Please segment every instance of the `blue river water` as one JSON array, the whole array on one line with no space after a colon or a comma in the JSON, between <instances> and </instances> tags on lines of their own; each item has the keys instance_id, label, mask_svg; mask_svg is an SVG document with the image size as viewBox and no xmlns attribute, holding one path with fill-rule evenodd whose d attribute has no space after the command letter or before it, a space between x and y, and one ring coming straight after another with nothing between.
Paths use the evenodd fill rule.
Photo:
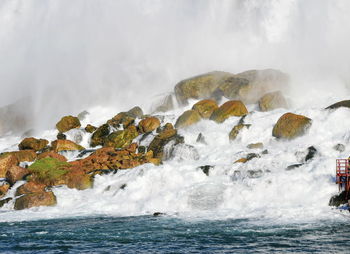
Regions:
<instances>
[{"instance_id":1,"label":"blue river water","mask_svg":"<svg viewBox=\"0 0 350 254\"><path fill-rule=\"evenodd\" d=\"M0 223L0 253L275 253L308 253L349 253L350 222L320 221L311 223L280 225L273 225L252 223L249 219L231 220L187 220L165 216L156 217L150 216L141 216L137 217L91 217L15 222L6 222Z\"/></svg>"}]
</instances>

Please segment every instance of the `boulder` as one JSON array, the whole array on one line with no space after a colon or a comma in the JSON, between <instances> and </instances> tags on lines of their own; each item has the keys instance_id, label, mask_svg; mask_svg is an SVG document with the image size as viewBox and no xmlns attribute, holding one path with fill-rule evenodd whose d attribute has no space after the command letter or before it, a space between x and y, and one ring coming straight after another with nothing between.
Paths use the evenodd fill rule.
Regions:
<instances>
[{"instance_id":1,"label":"boulder","mask_svg":"<svg viewBox=\"0 0 350 254\"><path fill-rule=\"evenodd\" d=\"M64 184L66 184L68 188L72 188L80 190L83 190L94 187L93 186L93 178L92 176L85 173L82 169L78 170L76 169L72 169L74 170L71 170L65 175L63 177Z\"/></svg>"},{"instance_id":2,"label":"boulder","mask_svg":"<svg viewBox=\"0 0 350 254\"><path fill-rule=\"evenodd\" d=\"M119 113L111 119L107 121L107 124L110 125L115 128L118 129L122 126L125 129L129 126L133 124L135 121L135 117L131 114L127 112L123 112Z\"/></svg>"},{"instance_id":3,"label":"boulder","mask_svg":"<svg viewBox=\"0 0 350 254\"><path fill-rule=\"evenodd\" d=\"M25 176L29 174L29 170L26 168L25 168L18 166L15 165L8 169L8 170L6 174L6 178L10 185L13 185L18 181L22 180L24 177Z\"/></svg>"},{"instance_id":4,"label":"boulder","mask_svg":"<svg viewBox=\"0 0 350 254\"><path fill-rule=\"evenodd\" d=\"M51 146L54 152L67 151L73 151L80 150L84 150L85 148L77 144L72 141L68 140L56 140L51 143Z\"/></svg>"},{"instance_id":5,"label":"boulder","mask_svg":"<svg viewBox=\"0 0 350 254\"><path fill-rule=\"evenodd\" d=\"M59 132L63 133L72 129L81 127L81 125L80 121L78 117L70 116L65 116L56 124L56 128L57 128Z\"/></svg>"},{"instance_id":6,"label":"boulder","mask_svg":"<svg viewBox=\"0 0 350 254\"><path fill-rule=\"evenodd\" d=\"M287 113L282 116L279 119L275 125L272 132L272 135L277 138L287 139L291 139L304 135L306 132L310 127L312 123L311 119L301 115L297 115L292 113Z\"/></svg>"},{"instance_id":7,"label":"boulder","mask_svg":"<svg viewBox=\"0 0 350 254\"><path fill-rule=\"evenodd\" d=\"M175 128L184 128L192 125L200 121L201 120L201 116L200 115L197 111L193 110L188 110L183 113L183 114L179 116L175 124Z\"/></svg>"},{"instance_id":8,"label":"boulder","mask_svg":"<svg viewBox=\"0 0 350 254\"><path fill-rule=\"evenodd\" d=\"M345 100L338 102L331 105L325 108L328 109L336 109L341 107L350 108L350 100Z\"/></svg>"},{"instance_id":9,"label":"boulder","mask_svg":"<svg viewBox=\"0 0 350 254\"><path fill-rule=\"evenodd\" d=\"M57 153L53 151L47 151L49 152L45 152L38 155L37 159L39 160L45 158L53 158L63 162L67 161L66 157Z\"/></svg>"},{"instance_id":10,"label":"boulder","mask_svg":"<svg viewBox=\"0 0 350 254\"><path fill-rule=\"evenodd\" d=\"M235 126L234 126L232 130L231 130L229 134L229 138L231 141L235 140L238 135L243 128L245 128L249 129L251 125L249 124L239 124Z\"/></svg>"},{"instance_id":11,"label":"boulder","mask_svg":"<svg viewBox=\"0 0 350 254\"><path fill-rule=\"evenodd\" d=\"M4 181L0 182L0 198L4 197L7 193L7 192L10 188L10 184L8 182Z\"/></svg>"},{"instance_id":12,"label":"boulder","mask_svg":"<svg viewBox=\"0 0 350 254\"><path fill-rule=\"evenodd\" d=\"M259 103L259 107L261 111L270 111L279 108L287 108L287 103L284 97L280 91L276 91L278 92L273 92L265 94L264 96L260 98Z\"/></svg>"},{"instance_id":13,"label":"boulder","mask_svg":"<svg viewBox=\"0 0 350 254\"><path fill-rule=\"evenodd\" d=\"M120 130L113 132L109 135L108 136L105 141L104 144L105 147L124 148L125 148L131 144L134 138L135 138L139 135L138 134L136 127L132 125L133 126L131 126L124 130Z\"/></svg>"},{"instance_id":14,"label":"boulder","mask_svg":"<svg viewBox=\"0 0 350 254\"><path fill-rule=\"evenodd\" d=\"M154 117L147 117L139 122L138 127L140 133L146 133L151 132L157 129L160 125L160 120L158 118Z\"/></svg>"},{"instance_id":15,"label":"boulder","mask_svg":"<svg viewBox=\"0 0 350 254\"><path fill-rule=\"evenodd\" d=\"M89 133L92 133L96 131L97 129L98 128L90 124L89 124L85 127L85 131Z\"/></svg>"},{"instance_id":16,"label":"boulder","mask_svg":"<svg viewBox=\"0 0 350 254\"><path fill-rule=\"evenodd\" d=\"M9 198L11 197L7 198L2 200L0 200L0 208L4 206L6 204L10 202L13 198Z\"/></svg>"},{"instance_id":17,"label":"boulder","mask_svg":"<svg viewBox=\"0 0 350 254\"><path fill-rule=\"evenodd\" d=\"M33 182L28 182L24 184L17 188L15 195L15 196L19 196L29 194L41 192L44 192L46 187L46 185L44 184Z\"/></svg>"},{"instance_id":18,"label":"boulder","mask_svg":"<svg viewBox=\"0 0 350 254\"><path fill-rule=\"evenodd\" d=\"M222 105L211 114L210 120L214 120L218 123L222 123L223 122L227 119L233 116L242 116L248 114L248 112L244 104L240 101L228 101Z\"/></svg>"},{"instance_id":19,"label":"boulder","mask_svg":"<svg viewBox=\"0 0 350 254\"><path fill-rule=\"evenodd\" d=\"M337 207L344 204L348 203L347 191L343 191L337 194L332 196L329 202L329 206L333 206Z\"/></svg>"},{"instance_id":20,"label":"boulder","mask_svg":"<svg viewBox=\"0 0 350 254\"><path fill-rule=\"evenodd\" d=\"M44 206L53 206L57 204L56 197L52 191L48 191L50 192L41 192L24 195L16 199L15 202L14 209L17 210L21 210L33 207Z\"/></svg>"},{"instance_id":21,"label":"boulder","mask_svg":"<svg viewBox=\"0 0 350 254\"><path fill-rule=\"evenodd\" d=\"M24 161L30 162L34 161L37 157L37 155L35 151L33 150L23 150L19 151L11 152L11 154L15 155L19 163L20 162L26 162Z\"/></svg>"},{"instance_id":22,"label":"boulder","mask_svg":"<svg viewBox=\"0 0 350 254\"><path fill-rule=\"evenodd\" d=\"M26 138L23 140L21 142L18 146L19 148L19 150L30 150L39 151L43 149L48 145L49 141L48 141L44 139L37 139L32 137L30 138Z\"/></svg>"},{"instance_id":23,"label":"boulder","mask_svg":"<svg viewBox=\"0 0 350 254\"><path fill-rule=\"evenodd\" d=\"M174 109L173 96L174 95L170 94L166 96L165 96L156 107L154 111L155 112L166 112Z\"/></svg>"},{"instance_id":24,"label":"boulder","mask_svg":"<svg viewBox=\"0 0 350 254\"><path fill-rule=\"evenodd\" d=\"M187 105L189 99L203 99L210 98L211 95L221 83L223 79L229 76L233 76L230 73L224 72L215 71L190 78L182 81L175 85L175 94L176 98L180 105Z\"/></svg>"},{"instance_id":25,"label":"boulder","mask_svg":"<svg viewBox=\"0 0 350 254\"><path fill-rule=\"evenodd\" d=\"M223 96L229 99L241 99L241 94L244 89L248 88L249 84L249 80L242 78L234 76L231 76L224 79L218 88L218 90L222 91Z\"/></svg>"},{"instance_id":26,"label":"boulder","mask_svg":"<svg viewBox=\"0 0 350 254\"><path fill-rule=\"evenodd\" d=\"M93 147L101 145L103 145L105 140L109 134L110 130L109 131L109 126L108 124L104 124L98 128L93 134L91 138L90 145Z\"/></svg>"},{"instance_id":27,"label":"boulder","mask_svg":"<svg viewBox=\"0 0 350 254\"><path fill-rule=\"evenodd\" d=\"M7 173L8 169L15 165L18 165L19 162L18 161L15 155L14 155L10 153L6 153L2 155L0 155L0 178L5 178Z\"/></svg>"},{"instance_id":28,"label":"boulder","mask_svg":"<svg viewBox=\"0 0 350 254\"><path fill-rule=\"evenodd\" d=\"M192 110L194 110L198 112L201 117L205 119L209 119L212 114L218 107L217 103L215 100L207 99L206 100L202 100L193 105Z\"/></svg>"},{"instance_id":29,"label":"boulder","mask_svg":"<svg viewBox=\"0 0 350 254\"><path fill-rule=\"evenodd\" d=\"M143 111L140 107L136 106L134 107L127 112L129 114L133 117L136 118L142 118L143 114L144 115Z\"/></svg>"}]
</instances>

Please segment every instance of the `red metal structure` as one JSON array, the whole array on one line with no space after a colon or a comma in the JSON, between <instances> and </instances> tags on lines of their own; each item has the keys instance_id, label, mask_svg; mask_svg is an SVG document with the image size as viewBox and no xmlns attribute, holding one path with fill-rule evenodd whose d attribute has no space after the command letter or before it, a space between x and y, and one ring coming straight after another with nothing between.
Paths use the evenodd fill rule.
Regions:
<instances>
[{"instance_id":1,"label":"red metal structure","mask_svg":"<svg viewBox=\"0 0 350 254\"><path fill-rule=\"evenodd\" d=\"M346 196L347 198L349 193L350 187L350 176L349 159L337 159L336 162L336 183L339 184L339 191L343 190L346 192Z\"/></svg>"}]
</instances>

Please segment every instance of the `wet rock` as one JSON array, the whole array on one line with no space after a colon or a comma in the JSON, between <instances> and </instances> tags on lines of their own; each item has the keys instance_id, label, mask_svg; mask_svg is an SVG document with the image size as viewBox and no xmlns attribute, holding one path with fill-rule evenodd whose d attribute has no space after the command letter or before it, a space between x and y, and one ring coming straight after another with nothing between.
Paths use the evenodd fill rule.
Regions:
<instances>
[{"instance_id":1,"label":"wet rock","mask_svg":"<svg viewBox=\"0 0 350 254\"><path fill-rule=\"evenodd\" d=\"M56 128L57 128L59 132L63 133L72 129L81 127L81 124L79 119L77 118L79 117L69 116L65 116L56 124Z\"/></svg>"},{"instance_id":2,"label":"wet rock","mask_svg":"<svg viewBox=\"0 0 350 254\"><path fill-rule=\"evenodd\" d=\"M17 210L21 210L33 207L44 206L53 206L57 204L56 197L52 191L48 191L50 192L43 192L35 193L24 195L16 199L15 202L14 209Z\"/></svg>"},{"instance_id":3,"label":"wet rock","mask_svg":"<svg viewBox=\"0 0 350 254\"><path fill-rule=\"evenodd\" d=\"M63 162L67 161L66 157L57 153L53 151L50 151L46 152L39 154L37 158L38 160L49 157L49 158L53 158L58 160L61 161L65 161Z\"/></svg>"},{"instance_id":4,"label":"wet rock","mask_svg":"<svg viewBox=\"0 0 350 254\"><path fill-rule=\"evenodd\" d=\"M67 151L73 151L80 150L84 150L85 148L77 144L72 141L68 140L56 140L51 143L51 146L54 152Z\"/></svg>"},{"instance_id":5,"label":"wet rock","mask_svg":"<svg viewBox=\"0 0 350 254\"><path fill-rule=\"evenodd\" d=\"M130 125L134 124L135 120L136 117L135 117L131 114L127 112L122 112L118 114L111 119L107 121L107 124L117 129L118 129L121 127L123 127L125 129L129 127Z\"/></svg>"},{"instance_id":6,"label":"wet rock","mask_svg":"<svg viewBox=\"0 0 350 254\"><path fill-rule=\"evenodd\" d=\"M90 113L87 111L85 110L83 111L77 115L77 118L81 121L85 120L86 118Z\"/></svg>"},{"instance_id":7,"label":"wet rock","mask_svg":"<svg viewBox=\"0 0 350 254\"><path fill-rule=\"evenodd\" d=\"M265 155L269 153L267 149L265 149L261 154Z\"/></svg>"},{"instance_id":8,"label":"wet rock","mask_svg":"<svg viewBox=\"0 0 350 254\"><path fill-rule=\"evenodd\" d=\"M309 160L313 159L317 152L317 149L313 146L309 146L307 150L308 152L305 158L305 162L309 161Z\"/></svg>"},{"instance_id":9,"label":"wet rock","mask_svg":"<svg viewBox=\"0 0 350 254\"><path fill-rule=\"evenodd\" d=\"M105 140L109 134L110 131L109 128L108 124L104 124L98 128L93 134L91 138L90 145L93 147L100 146L98 145L103 145Z\"/></svg>"},{"instance_id":10,"label":"wet rock","mask_svg":"<svg viewBox=\"0 0 350 254\"><path fill-rule=\"evenodd\" d=\"M199 169L203 171L202 172L208 176L209 176L210 170L214 168L215 167L210 165L206 165L204 166L200 166Z\"/></svg>"},{"instance_id":11,"label":"wet rock","mask_svg":"<svg viewBox=\"0 0 350 254\"><path fill-rule=\"evenodd\" d=\"M344 101L340 101L331 105L325 108L328 109L337 109L341 107L350 108L350 100L342 100Z\"/></svg>"},{"instance_id":12,"label":"wet rock","mask_svg":"<svg viewBox=\"0 0 350 254\"><path fill-rule=\"evenodd\" d=\"M247 157L244 157L235 161L234 163L245 163L255 158L260 158L260 155L259 155L255 153L250 153L245 156Z\"/></svg>"},{"instance_id":13,"label":"wet rock","mask_svg":"<svg viewBox=\"0 0 350 254\"><path fill-rule=\"evenodd\" d=\"M37 157L37 155L35 151L33 150L23 150L19 151L11 152L9 153L12 154L17 158L18 162L30 162L34 161Z\"/></svg>"},{"instance_id":14,"label":"wet rock","mask_svg":"<svg viewBox=\"0 0 350 254\"><path fill-rule=\"evenodd\" d=\"M249 129L251 125L249 124L239 124L235 126L234 126L232 130L230 131L229 135L229 139L232 141L236 139L241 130L245 128Z\"/></svg>"},{"instance_id":15,"label":"wet rock","mask_svg":"<svg viewBox=\"0 0 350 254\"><path fill-rule=\"evenodd\" d=\"M10 184L9 183L5 181L1 181L0 184L0 198L4 197L7 193L7 192L10 188Z\"/></svg>"},{"instance_id":16,"label":"wet rock","mask_svg":"<svg viewBox=\"0 0 350 254\"><path fill-rule=\"evenodd\" d=\"M58 140L66 140L67 138L67 136L66 135L62 133L58 133L56 137Z\"/></svg>"},{"instance_id":17,"label":"wet rock","mask_svg":"<svg viewBox=\"0 0 350 254\"><path fill-rule=\"evenodd\" d=\"M264 95L259 101L259 107L261 111L270 111L279 108L287 108L287 103L284 97L280 91L276 91L278 92L272 92Z\"/></svg>"},{"instance_id":18,"label":"wet rock","mask_svg":"<svg viewBox=\"0 0 350 254\"><path fill-rule=\"evenodd\" d=\"M85 131L89 133L92 133L96 131L97 129L98 128L90 124L89 124L85 127Z\"/></svg>"},{"instance_id":19,"label":"wet rock","mask_svg":"<svg viewBox=\"0 0 350 254\"><path fill-rule=\"evenodd\" d=\"M331 198L328 205L330 206L334 206L337 207L344 204L348 203L348 198L346 194L346 191L342 191L342 192L331 197Z\"/></svg>"},{"instance_id":20,"label":"wet rock","mask_svg":"<svg viewBox=\"0 0 350 254\"><path fill-rule=\"evenodd\" d=\"M249 80L247 80L247 79L235 76L230 76L223 80L224 81L220 84L219 88L223 93L224 97L228 98L229 99L237 99L241 97L241 94L243 90L249 86Z\"/></svg>"},{"instance_id":21,"label":"wet rock","mask_svg":"<svg viewBox=\"0 0 350 254\"><path fill-rule=\"evenodd\" d=\"M143 111L140 107L136 106L134 107L127 112L129 114L133 117L136 118L142 118L143 114L144 115Z\"/></svg>"},{"instance_id":22,"label":"wet rock","mask_svg":"<svg viewBox=\"0 0 350 254\"><path fill-rule=\"evenodd\" d=\"M292 113L287 113L282 116L279 119L275 125L272 132L272 135L277 138L287 139L291 139L304 135L306 132L310 127L312 123L311 119L301 115L297 115Z\"/></svg>"},{"instance_id":23,"label":"wet rock","mask_svg":"<svg viewBox=\"0 0 350 254\"><path fill-rule=\"evenodd\" d=\"M304 165L303 163L297 163L299 164L294 164L290 165L285 169L288 171L293 170Z\"/></svg>"},{"instance_id":24,"label":"wet rock","mask_svg":"<svg viewBox=\"0 0 350 254\"><path fill-rule=\"evenodd\" d=\"M132 143L133 139L137 137L139 135L135 126L131 126L124 130L119 130L111 133L106 139L104 143L104 147L124 148L128 146Z\"/></svg>"},{"instance_id":25,"label":"wet rock","mask_svg":"<svg viewBox=\"0 0 350 254\"><path fill-rule=\"evenodd\" d=\"M207 144L207 143L203 134L202 133L198 133L200 134L197 136L196 142L199 143L203 144Z\"/></svg>"},{"instance_id":26,"label":"wet rock","mask_svg":"<svg viewBox=\"0 0 350 254\"><path fill-rule=\"evenodd\" d=\"M166 96L161 100L161 101L154 111L155 112L166 112L174 109L173 95L171 94Z\"/></svg>"},{"instance_id":27,"label":"wet rock","mask_svg":"<svg viewBox=\"0 0 350 254\"><path fill-rule=\"evenodd\" d=\"M194 110L198 112L201 117L205 119L209 119L212 114L218 107L217 103L215 100L207 99L206 100L202 100L193 105L192 110Z\"/></svg>"},{"instance_id":28,"label":"wet rock","mask_svg":"<svg viewBox=\"0 0 350 254\"><path fill-rule=\"evenodd\" d=\"M44 184L33 182L28 182L24 184L17 188L15 195L15 196L19 196L27 194L42 192L44 192L46 187L46 185Z\"/></svg>"},{"instance_id":29,"label":"wet rock","mask_svg":"<svg viewBox=\"0 0 350 254\"><path fill-rule=\"evenodd\" d=\"M15 165L18 165L19 162L18 161L15 155L14 155L10 153L6 153L2 155L0 155L0 178L5 178L7 173L8 169Z\"/></svg>"},{"instance_id":30,"label":"wet rock","mask_svg":"<svg viewBox=\"0 0 350 254\"><path fill-rule=\"evenodd\" d=\"M10 202L13 198L10 197L2 200L0 200L0 208L4 206L6 204Z\"/></svg>"},{"instance_id":31,"label":"wet rock","mask_svg":"<svg viewBox=\"0 0 350 254\"><path fill-rule=\"evenodd\" d=\"M157 212L153 213L154 218L155 217L159 217L160 216L167 215L165 213Z\"/></svg>"},{"instance_id":32,"label":"wet rock","mask_svg":"<svg viewBox=\"0 0 350 254\"><path fill-rule=\"evenodd\" d=\"M25 168L18 166L15 165L10 168L9 169L6 174L6 178L8 182L9 182L11 186L15 184L18 181L22 180L24 177L25 176L29 174L29 170L26 168Z\"/></svg>"},{"instance_id":33,"label":"wet rock","mask_svg":"<svg viewBox=\"0 0 350 254\"><path fill-rule=\"evenodd\" d=\"M247 176L250 178L259 178L263 176L264 172L261 170L248 170L247 172Z\"/></svg>"},{"instance_id":34,"label":"wet rock","mask_svg":"<svg viewBox=\"0 0 350 254\"><path fill-rule=\"evenodd\" d=\"M228 101L222 105L211 114L210 120L214 120L218 123L222 123L223 122L227 119L233 116L242 116L247 114L248 112L244 104L240 101Z\"/></svg>"},{"instance_id":35,"label":"wet rock","mask_svg":"<svg viewBox=\"0 0 350 254\"><path fill-rule=\"evenodd\" d=\"M141 134L142 133L148 133L153 131L157 129L160 125L160 120L158 118L154 117L147 117L139 122L138 128Z\"/></svg>"},{"instance_id":36,"label":"wet rock","mask_svg":"<svg viewBox=\"0 0 350 254\"><path fill-rule=\"evenodd\" d=\"M187 144L181 143L175 145L176 141L174 140L167 144L164 150L164 160L173 159L183 160L187 161L192 160L199 160L200 157L198 152L196 148L193 146Z\"/></svg>"},{"instance_id":37,"label":"wet rock","mask_svg":"<svg viewBox=\"0 0 350 254\"><path fill-rule=\"evenodd\" d=\"M346 148L345 145L341 144L338 144L334 146L333 149L340 152L344 152Z\"/></svg>"},{"instance_id":38,"label":"wet rock","mask_svg":"<svg viewBox=\"0 0 350 254\"><path fill-rule=\"evenodd\" d=\"M263 143L258 142L260 143L256 143L248 144L247 147L249 149L263 149L264 147Z\"/></svg>"},{"instance_id":39,"label":"wet rock","mask_svg":"<svg viewBox=\"0 0 350 254\"><path fill-rule=\"evenodd\" d=\"M145 146L139 146L138 149L138 153L146 153L147 149Z\"/></svg>"},{"instance_id":40,"label":"wet rock","mask_svg":"<svg viewBox=\"0 0 350 254\"><path fill-rule=\"evenodd\" d=\"M231 76L232 74L225 72L220 72L212 72L204 74L184 80L178 83L175 87L175 94L176 98L180 105L187 105L189 99L203 99L210 98L211 94L215 91L225 77Z\"/></svg>"},{"instance_id":41,"label":"wet rock","mask_svg":"<svg viewBox=\"0 0 350 254\"><path fill-rule=\"evenodd\" d=\"M47 146L49 142L47 140L43 139L37 139L32 137L30 138L26 138L23 140L21 142L18 146L19 148L19 150L32 150L39 151L43 149Z\"/></svg>"},{"instance_id":42,"label":"wet rock","mask_svg":"<svg viewBox=\"0 0 350 254\"><path fill-rule=\"evenodd\" d=\"M197 111L193 110L187 110L181 115L180 115L175 124L175 128L184 128L192 125L200 121L201 119L201 117Z\"/></svg>"}]
</instances>

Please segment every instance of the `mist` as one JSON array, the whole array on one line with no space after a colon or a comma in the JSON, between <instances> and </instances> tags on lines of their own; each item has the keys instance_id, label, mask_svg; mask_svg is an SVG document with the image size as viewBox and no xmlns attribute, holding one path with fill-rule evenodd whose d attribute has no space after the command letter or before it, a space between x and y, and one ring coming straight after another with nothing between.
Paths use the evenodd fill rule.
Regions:
<instances>
[{"instance_id":1,"label":"mist","mask_svg":"<svg viewBox=\"0 0 350 254\"><path fill-rule=\"evenodd\" d=\"M147 111L155 96L172 91L175 84L184 78L214 70L220 70L235 73L249 69L277 68L290 74L295 81L291 84L305 96L305 88L346 95L349 80L350 54L350 2L346 0L285 0L281 1L271 0L134 0L1 0L0 5L0 107L24 98L33 98L19 110L33 116L36 129L50 127L64 114L77 114L81 111L96 105L114 106L116 113L139 104Z\"/></svg>"}]
</instances>

